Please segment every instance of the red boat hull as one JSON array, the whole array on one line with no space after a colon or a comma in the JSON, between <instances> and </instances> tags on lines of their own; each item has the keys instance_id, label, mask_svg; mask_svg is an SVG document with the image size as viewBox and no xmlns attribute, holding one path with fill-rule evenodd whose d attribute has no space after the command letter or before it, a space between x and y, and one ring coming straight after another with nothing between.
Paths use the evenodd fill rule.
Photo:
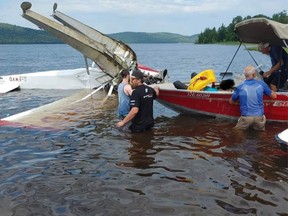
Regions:
<instances>
[{"instance_id":1,"label":"red boat hull","mask_svg":"<svg viewBox=\"0 0 288 216\"><path fill-rule=\"evenodd\" d=\"M222 117L237 118L240 116L240 110L239 105L230 104L229 99L233 93L227 92L218 92L198 91L194 91L171 89L164 89L160 87L160 93L158 98L158 102L167 107L177 112L185 114L201 114L218 117ZM265 115L268 121L276 121L283 122L288 121L288 93L278 93L276 99L272 99L268 97L264 96L264 109Z\"/></svg>"}]
</instances>

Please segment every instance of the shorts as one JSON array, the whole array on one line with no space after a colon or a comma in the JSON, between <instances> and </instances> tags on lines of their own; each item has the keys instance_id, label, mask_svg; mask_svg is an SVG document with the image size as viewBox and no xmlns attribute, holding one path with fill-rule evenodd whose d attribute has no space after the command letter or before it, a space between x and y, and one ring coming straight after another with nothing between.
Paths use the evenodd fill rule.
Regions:
<instances>
[{"instance_id":1,"label":"shorts","mask_svg":"<svg viewBox=\"0 0 288 216\"><path fill-rule=\"evenodd\" d=\"M251 127L256 130L265 130L266 119L265 115L261 116L242 116L239 118L237 123L235 127L237 129L243 129L243 130L247 129Z\"/></svg>"}]
</instances>

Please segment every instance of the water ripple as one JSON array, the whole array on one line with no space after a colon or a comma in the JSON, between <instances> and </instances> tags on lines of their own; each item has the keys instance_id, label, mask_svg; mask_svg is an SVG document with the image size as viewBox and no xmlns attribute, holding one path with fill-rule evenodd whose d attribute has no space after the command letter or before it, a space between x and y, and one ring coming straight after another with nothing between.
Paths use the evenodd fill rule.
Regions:
<instances>
[{"instance_id":1,"label":"water ripple","mask_svg":"<svg viewBox=\"0 0 288 216\"><path fill-rule=\"evenodd\" d=\"M274 140L274 135L285 128L288 124L268 123L265 132L238 131L233 129L236 121L230 120L178 115L155 102L155 126L153 130L142 134L131 134L124 130L118 130L115 126L117 122L115 103L116 96L102 106L96 96L82 103L45 116L41 119L39 127L1 127L0 138L0 205L1 215L55 215L59 216L68 215L219 215L287 215L288 172L287 154L278 154L280 150ZM161 66L161 61L165 60L162 65L173 67L178 72L171 77L185 79L185 73L178 74L180 68L189 75L191 68L185 65L189 58L199 62L204 62L190 51L206 49L209 54L214 52L218 54L220 50L231 51L235 46L202 46L178 44L166 45L132 45L145 56L158 55L152 60ZM45 91L26 90L0 96L1 117L51 102L71 93L66 91ZM175 50L178 50L183 65L171 63ZM223 65L223 58L212 65ZM58 45L62 50L64 45ZM20 46L15 50L21 50Z\"/></svg>"}]
</instances>

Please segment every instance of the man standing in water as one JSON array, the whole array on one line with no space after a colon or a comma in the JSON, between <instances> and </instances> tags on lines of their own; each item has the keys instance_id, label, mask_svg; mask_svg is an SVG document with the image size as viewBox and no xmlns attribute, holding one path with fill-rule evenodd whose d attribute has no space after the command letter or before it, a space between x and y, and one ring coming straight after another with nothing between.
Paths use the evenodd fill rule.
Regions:
<instances>
[{"instance_id":1,"label":"man standing in water","mask_svg":"<svg viewBox=\"0 0 288 216\"><path fill-rule=\"evenodd\" d=\"M232 96L229 101L232 104L237 104L238 100L240 103L240 111L241 115L235 128L238 129L247 129L251 127L256 130L265 130L266 118L264 114L263 97L264 94L272 98L276 98L276 93L269 88L266 83L262 81L254 79L256 75L256 69L252 66L248 66L244 69L244 73L246 80L236 88Z\"/></svg>"},{"instance_id":2,"label":"man standing in water","mask_svg":"<svg viewBox=\"0 0 288 216\"><path fill-rule=\"evenodd\" d=\"M127 123L131 121L132 122L129 128L132 132L141 132L149 130L154 126L153 107L153 101L159 94L159 89L156 85L153 90L153 88L149 86L143 84L144 80L143 73L139 70L134 70L130 78L132 87L134 89L130 98L130 105L131 109L127 116L121 121L117 123L116 127L122 127Z\"/></svg>"}]
</instances>

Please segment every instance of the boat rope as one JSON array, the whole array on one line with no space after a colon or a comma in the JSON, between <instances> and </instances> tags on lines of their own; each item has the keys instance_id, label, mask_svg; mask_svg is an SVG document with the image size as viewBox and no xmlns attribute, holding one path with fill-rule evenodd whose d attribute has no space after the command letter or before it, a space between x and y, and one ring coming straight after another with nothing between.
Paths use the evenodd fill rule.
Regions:
<instances>
[{"instance_id":1,"label":"boat rope","mask_svg":"<svg viewBox=\"0 0 288 216\"><path fill-rule=\"evenodd\" d=\"M262 65L259 66L257 62L254 57L253 57L251 53L245 44L243 44L245 48L248 52L250 56L253 60L257 66L257 68L258 68L262 69L260 68Z\"/></svg>"},{"instance_id":2,"label":"boat rope","mask_svg":"<svg viewBox=\"0 0 288 216\"><path fill-rule=\"evenodd\" d=\"M221 80L223 80L223 78L224 78L226 74L234 59L240 48L242 44L242 43L241 41L234 55L227 68L225 72L224 72L222 77Z\"/></svg>"},{"instance_id":3,"label":"boat rope","mask_svg":"<svg viewBox=\"0 0 288 216\"><path fill-rule=\"evenodd\" d=\"M288 45L284 39L282 40L284 44L286 47L287 49Z\"/></svg>"},{"instance_id":4,"label":"boat rope","mask_svg":"<svg viewBox=\"0 0 288 216\"><path fill-rule=\"evenodd\" d=\"M95 90L84 97L76 101L75 101L72 103L70 104L74 104L84 100L88 98L89 97L93 98L92 97L92 95L99 91L99 90L104 88L105 85L102 85Z\"/></svg>"}]
</instances>

